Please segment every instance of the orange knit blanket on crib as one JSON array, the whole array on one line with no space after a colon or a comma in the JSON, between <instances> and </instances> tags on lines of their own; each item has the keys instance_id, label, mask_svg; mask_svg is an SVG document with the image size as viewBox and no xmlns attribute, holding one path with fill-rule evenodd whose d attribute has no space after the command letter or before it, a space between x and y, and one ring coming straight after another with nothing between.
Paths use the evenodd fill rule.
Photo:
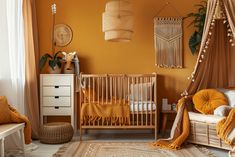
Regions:
<instances>
[{"instance_id":1,"label":"orange knit blanket on crib","mask_svg":"<svg viewBox=\"0 0 235 157\"><path fill-rule=\"evenodd\" d=\"M121 125L129 124L130 120L130 112L129 103L117 104L119 103L104 104L100 104L96 102L94 103L86 103L82 104L81 111L81 122L82 124L87 123L93 124L99 121L100 123L100 121L105 124L110 123L114 124Z\"/></svg>"}]
</instances>

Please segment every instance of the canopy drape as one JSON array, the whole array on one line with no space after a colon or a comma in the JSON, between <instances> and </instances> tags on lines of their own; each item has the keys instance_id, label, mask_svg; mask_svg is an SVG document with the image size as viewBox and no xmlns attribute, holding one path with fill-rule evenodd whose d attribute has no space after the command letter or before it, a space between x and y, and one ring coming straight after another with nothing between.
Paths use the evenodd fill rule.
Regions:
<instances>
[{"instance_id":1,"label":"canopy drape","mask_svg":"<svg viewBox=\"0 0 235 157\"><path fill-rule=\"evenodd\" d=\"M235 0L208 0L206 17L204 29L202 39L201 45L198 57L194 70L189 78L191 81L188 87L182 95L190 95L196 93L198 90L208 88L220 88L235 87L235 75L235 39ZM215 15L217 10L216 7L219 7L222 12L221 18L217 18Z\"/></svg>"}]
</instances>

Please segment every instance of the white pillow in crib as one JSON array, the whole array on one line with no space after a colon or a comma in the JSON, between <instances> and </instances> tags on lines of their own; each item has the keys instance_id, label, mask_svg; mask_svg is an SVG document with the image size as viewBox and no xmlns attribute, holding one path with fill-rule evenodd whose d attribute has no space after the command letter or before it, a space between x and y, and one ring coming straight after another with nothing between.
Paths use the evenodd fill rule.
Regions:
<instances>
[{"instance_id":1,"label":"white pillow in crib","mask_svg":"<svg viewBox=\"0 0 235 157\"><path fill-rule=\"evenodd\" d=\"M235 90L227 89L226 89L220 88L222 89L218 89L219 91L224 93L228 99L229 105L229 106L234 107L235 107Z\"/></svg>"},{"instance_id":2,"label":"white pillow in crib","mask_svg":"<svg viewBox=\"0 0 235 157\"><path fill-rule=\"evenodd\" d=\"M130 89L131 91L130 96L130 100L135 101L143 101L150 100L150 94L151 96L150 91L154 92L153 91L153 89L151 91L152 86L153 87L153 83L138 83L136 84L131 84ZM153 99L153 94L152 97Z\"/></svg>"},{"instance_id":3,"label":"white pillow in crib","mask_svg":"<svg viewBox=\"0 0 235 157\"><path fill-rule=\"evenodd\" d=\"M214 111L214 115L221 116L226 116L224 117L228 116L229 112L233 109L233 107L225 105L224 105L217 107Z\"/></svg>"}]
</instances>

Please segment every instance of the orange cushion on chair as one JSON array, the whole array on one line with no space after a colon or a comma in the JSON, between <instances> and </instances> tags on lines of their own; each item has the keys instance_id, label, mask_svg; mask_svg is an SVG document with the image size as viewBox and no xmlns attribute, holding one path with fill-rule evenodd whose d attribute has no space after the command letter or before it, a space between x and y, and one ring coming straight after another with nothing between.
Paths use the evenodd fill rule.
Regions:
<instances>
[{"instance_id":1,"label":"orange cushion on chair","mask_svg":"<svg viewBox=\"0 0 235 157\"><path fill-rule=\"evenodd\" d=\"M224 105L228 105L228 101L225 95L214 89L203 89L205 90L201 90L194 95L193 97L193 101L195 109L200 112L206 114L213 114L214 110L218 107Z\"/></svg>"},{"instance_id":2,"label":"orange cushion on chair","mask_svg":"<svg viewBox=\"0 0 235 157\"><path fill-rule=\"evenodd\" d=\"M7 98L4 96L0 96L0 124L8 123L11 122L11 115L10 110L8 106Z\"/></svg>"}]
</instances>

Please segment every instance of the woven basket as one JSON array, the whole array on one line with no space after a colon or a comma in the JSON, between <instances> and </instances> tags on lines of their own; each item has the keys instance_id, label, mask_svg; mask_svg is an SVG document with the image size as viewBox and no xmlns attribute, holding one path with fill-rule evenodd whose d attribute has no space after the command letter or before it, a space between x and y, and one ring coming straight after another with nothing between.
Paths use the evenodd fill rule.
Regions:
<instances>
[{"instance_id":1,"label":"woven basket","mask_svg":"<svg viewBox=\"0 0 235 157\"><path fill-rule=\"evenodd\" d=\"M41 126L40 131L40 141L41 143L52 144L57 144L69 142L72 138L74 133L72 126L70 123L61 122L58 122L54 123L48 123Z\"/></svg>"},{"instance_id":2,"label":"woven basket","mask_svg":"<svg viewBox=\"0 0 235 157\"><path fill-rule=\"evenodd\" d=\"M191 119L190 123L191 127L190 131L190 135L188 139L188 142L196 144L204 145L214 147L223 149L228 150L232 150L232 147L223 142L217 135L216 130L216 124L211 124L203 122L193 121Z\"/></svg>"}]
</instances>

